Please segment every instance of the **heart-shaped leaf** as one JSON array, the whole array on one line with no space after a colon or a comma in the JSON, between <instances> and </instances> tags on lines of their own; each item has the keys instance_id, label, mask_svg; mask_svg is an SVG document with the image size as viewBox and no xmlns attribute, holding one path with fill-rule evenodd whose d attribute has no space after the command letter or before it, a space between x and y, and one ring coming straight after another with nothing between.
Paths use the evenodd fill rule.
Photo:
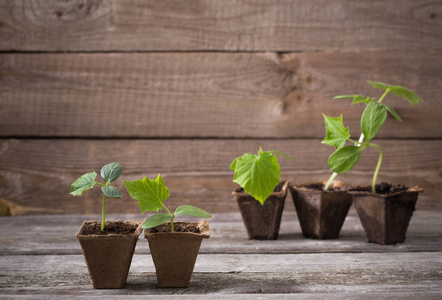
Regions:
<instances>
[{"instance_id":1,"label":"heart-shaped leaf","mask_svg":"<svg viewBox=\"0 0 442 300\"><path fill-rule=\"evenodd\" d=\"M90 172L79 177L76 181L72 183L70 193L71 195L76 196L82 195L82 194L85 190L92 189L95 185L95 179L98 173L94 172Z\"/></svg>"},{"instance_id":2,"label":"heart-shaped leaf","mask_svg":"<svg viewBox=\"0 0 442 300\"><path fill-rule=\"evenodd\" d=\"M106 165L102 167L101 172L101 176L105 182L111 183L112 182L116 181L121 175L123 170L121 165L118 163L114 162Z\"/></svg>"},{"instance_id":3,"label":"heart-shaped leaf","mask_svg":"<svg viewBox=\"0 0 442 300\"><path fill-rule=\"evenodd\" d=\"M341 173L345 173L353 168L359 159L362 151L367 147L363 145L361 146L348 146L343 148L336 151L329 157L328 162L329 167L336 173L340 174Z\"/></svg>"},{"instance_id":4,"label":"heart-shaped leaf","mask_svg":"<svg viewBox=\"0 0 442 300\"><path fill-rule=\"evenodd\" d=\"M169 188L166 187L162 178L160 174L154 181L145 177L143 179L134 181L123 181L123 182L132 198L137 199L141 210L143 214L148 211L157 211L162 209L162 203L170 196L169 192Z\"/></svg>"},{"instance_id":5,"label":"heart-shaped leaf","mask_svg":"<svg viewBox=\"0 0 442 300\"><path fill-rule=\"evenodd\" d=\"M344 128L342 115L337 118L329 117L323 114L326 131L326 137L321 143L330 145L338 149L342 148L345 144L348 138L350 138L349 129L348 127Z\"/></svg>"},{"instance_id":6,"label":"heart-shaped leaf","mask_svg":"<svg viewBox=\"0 0 442 300\"><path fill-rule=\"evenodd\" d=\"M194 206L188 205L182 205L177 208L174 214L177 215L183 215L195 217L207 218L211 218L211 215L207 212L201 209Z\"/></svg>"},{"instance_id":7,"label":"heart-shaped leaf","mask_svg":"<svg viewBox=\"0 0 442 300\"><path fill-rule=\"evenodd\" d=\"M364 135L367 142L374 138L384 124L387 117L387 111L385 106L377 102L373 102L368 104L363 113L361 119L361 130Z\"/></svg>"},{"instance_id":8,"label":"heart-shaped leaf","mask_svg":"<svg viewBox=\"0 0 442 300\"><path fill-rule=\"evenodd\" d=\"M143 222L142 227L143 229L147 229L155 227L164 223L168 221L170 221L171 218L172 217L165 213L156 213L147 219Z\"/></svg>"},{"instance_id":9,"label":"heart-shaped leaf","mask_svg":"<svg viewBox=\"0 0 442 300\"><path fill-rule=\"evenodd\" d=\"M113 186L102 186L102 188L101 188L104 195L111 198L122 198L122 194L121 191L117 188Z\"/></svg>"},{"instance_id":10,"label":"heart-shaped leaf","mask_svg":"<svg viewBox=\"0 0 442 300\"><path fill-rule=\"evenodd\" d=\"M263 205L265 201L279 183L280 179L280 169L278 161L275 155L274 155L269 151L265 152L260 148L258 155L247 153L233 161L230 167L234 172L233 182L238 183L244 190L244 191L252 196Z\"/></svg>"}]
</instances>

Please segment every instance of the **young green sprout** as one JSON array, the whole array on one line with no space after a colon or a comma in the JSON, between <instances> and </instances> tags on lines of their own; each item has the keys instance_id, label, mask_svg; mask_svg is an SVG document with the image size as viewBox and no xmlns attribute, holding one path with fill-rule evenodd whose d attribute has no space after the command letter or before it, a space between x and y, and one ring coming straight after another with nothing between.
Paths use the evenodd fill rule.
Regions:
<instances>
[{"instance_id":1,"label":"young green sprout","mask_svg":"<svg viewBox=\"0 0 442 300\"><path fill-rule=\"evenodd\" d=\"M105 227L105 203L106 197L115 198L122 198L122 194L120 190L114 186L110 186L110 183L114 182L121 176L122 172L122 166L118 163L114 162L106 165L102 167L101 172L101 176L104 181L104 184L95 181L97 174L96 172L87 173L78 178L71 186L71 190L70 194L74 196L78 196L82 194L85 190L92 189L96 185L102 186L103 199L102 202L102 218L101 231L104 231Z\"/></svg>"},{"instance_id":2,"label":"young green sprout","mask_svg":"<svg viewBox=\"0 0 442 300\"><path fill-rule=\"evenodd\" d=\"M279 154L289 160L294 161L290 157L276 150L267 151L263 151L261 147L260 147L257 155L246 153L240 157L237 158L231 163L230 168L234 173L233 181L240 185L244 189L245 193L249 194L257 200L263 205L265 201L271 194L280 182L280 174L281 176L280 167L277 158L273 153Z\"/></svg>"},{"instance_id":3,"label":"young green sprout","mask_svg":"<svg viewBox=\"0 0 442 300\"><path fill-rule=\"evenodd\" d=\"M163 202L170 196L169 189L165 185L163 179L160 174L155 180L144 177L144 179L132 181L123 181L124 184L131 197L137 200L142 213L158 211L164 208L167 213L160 212L151 216L142 224L142 228L145 229L152 228L162 224L170 220L171 226L171 231L174 232L174 218L178 215L182 215L205 218L211 218L211 215L205 211L196 207L189 205L183 205L176 208L175 212L172 213Z\"/></svg>"},{"instance_id":4,"label":"young green sprout","mask_svg":"<svg viewBox=\"0 0 442 300\"><path fill-rule=\"evenodd\" d=\"M339 118L328 117L323 113L326 130L326 136L322 143L335 147L336 151L328 158L328 165L334 171L323 190L327 190L332 182L338 174L345 173L352 169L359 159L362 151L369 147L373 147L379 150L379 157L372 181L372 192L376 194L376 183L383 157L383 153L380 146L371 142L371 141L377 134L383 125L387 117L387 111L401 123L402 119L396 111L391 107L381 103L389 92L408 101L413 107L422 101L416 94L404 87L400 86L394 86L378 82L368 81L374 88L385 90L377 102L372 98L359 95L349 95L337 96L332 99L353 99L352 105L358 103L365 103L366 107L361 117L361 129L362 133L358 141L351 139L348 127L344 128L342 114ZM345 146L347 141L354 144L350 146Z\"/></svg>"}]
</instances>

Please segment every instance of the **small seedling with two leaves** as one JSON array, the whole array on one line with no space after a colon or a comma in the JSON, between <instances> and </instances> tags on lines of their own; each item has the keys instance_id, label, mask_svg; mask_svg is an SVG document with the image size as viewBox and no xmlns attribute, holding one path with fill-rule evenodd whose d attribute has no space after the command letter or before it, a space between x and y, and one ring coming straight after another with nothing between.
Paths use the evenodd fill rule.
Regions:
<instances>
[{"instance_id":1,"label":"small seedling with two leaves","mask_svg":"<svg viewBox=\"0 0 442 300\"><path fill-rule=\"evenodd\" d=\"M100 185L103 193L102 208L102 218L101 231L104 231L105 227L105 203L106 197L115 198L122 198L122 194L120 190L116 187L110 185L110 183L114 182L121 176L122 172L122 166L118 163L114 162L106 165L102 167L101 172L101 176L104 181L104 184L95 181L97 174L96 172L87 173L79 177L76 181L72 183L71 188L70 194L74 196L80 196L86 190L92 189L96 185Z\"/></svg>"},{"instance_id":2,"label":"small seedling with two leaves","mask_svg":"<svg viewBox=\"0 0 442 300\"><path fill-rule=\"evenodd\" d=\"M137 200L142 213L149 212L157 212L162 209L165 209L166 213L161 212L153 215L143 222L142 227L144 229L152 228L160 225L170 220L171 226L171 231L174 232L174 218L178 215L183 215L204 218L211 218L211 215L207 212L194 206L188 205L183 205L176 208L175 212L172 213L163 202L170 197L169 188L166 187L160 174L155 180L144 177L144 179L132 181L123 181L125 186L131 197Z\"/></svg>"},{"instance_id":3,"label":"small seedling with two leaves","mask_svg":"<svg viewBox=\"0 0 442 300\"><path fill-rule=\"evenodd\" d=\"M275 150L265 151L260 147L257 155L246 153L240 157L237 158L231 163L230 168L234 173L233 181L241 186L245 192L249 194L257 200L263 205L265 201L271 194L280 182L280 166L274 153L278 154L291 161L293 161L293 159L279 151Z\"/></svg>"},{"instance_id":4,"label":"small seedling with two leaves","mask_svg":"<svg viewBox=\"0 0 442 300\"><path fill-rule=\"evenodd\" d=\"M366 107L361 117L361 129L362 133L358 141L351 139L348 126L344 128L342 114L339 118L328 117L323 113L326 130L326 136L322 143L335 147L336 151L329 157L328 162L329 167L334 171L323 190L326 190L338 174L345 173L352 169L359 159L363 150L369 147L373 147L379 150L379 157L372 181L372 192L376 194L376 182L383 158L383 153L380 146L371 142L377 134L385 122L387 117L387 112L389 113L401 123L402 119L396 111L391 107L382 103L386 95L390 92L407 101L413 106L417 105L422 101L415 93L404 87L400 86L394 86L378 82L368 81L374 87L385 91L378 101L373 98L357 95L349 95L337 96L332 99L353 99L352 105L358 103L365 103ZM350 146L344 146L348 142L354 143Z\"/></svg>"}]
</instances>

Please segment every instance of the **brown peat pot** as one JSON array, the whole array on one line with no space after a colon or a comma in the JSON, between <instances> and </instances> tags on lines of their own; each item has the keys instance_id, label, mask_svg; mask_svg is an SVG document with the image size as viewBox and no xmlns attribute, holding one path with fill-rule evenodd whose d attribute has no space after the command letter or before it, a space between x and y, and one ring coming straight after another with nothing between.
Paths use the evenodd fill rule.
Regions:
<instances>
[{"instance_id":1,"label":"brown peat pot","mask_svg":"<svg viewBox=\"0 0 442 300\"><path fill-rule=\"evenodd\" d=\"M289 181L283 181L276 187L274 191L266 200L263 205L250 195L245 193L243 189L240 189L232 192L232 195L236 198L248 235L250 239L267 240L274 240L278 238L282 214L286 198Z\"/></svg>"},{"instance_id":2,"label":"brown peat pot","mask_svg":"<svg viewBox=\"0 0 442 300\"><path fill-rule=\"evenodd\" d=\"M339 234L352 202L352 196L347 193L342 183L338 182L334 182L330 187L328 191L322 191L325 184L323 181L309 184L290 186L290 189L302 231L304 237L319 239L335 239L339 237Z\"/></svg>"},{"instance_id":3,"label":"brown peat pot","mask_svg":"<svg viewBox=\"0 0 442 300\"><path fill-rule=\"evenodd\" d=\"M126 282L134 251L138 238L142 231L142 221L106 221L104 230L115 229L115 232L111 231L106 234L90 234L91 229L96 229L101 227L101 222L91 221L84 221L76 235L81 247L89 273L92 285L97 289L114 289L123 288ZM124 227L127 232L119 233L118 228Z\"/></svg>"},{"instance_id":4,"label":"brown peat pot","mask_svg":"<svg viewBox=\"0 0 442 300\"><path fill-rule=\"evenodd\" d=\"M157 278L159 287L179 287L184 288L189 286L197 256L203 239L210 237L209 224L208 220L202 220L198 222L174 222L175 232L170 232L170 223L166 223L150 229L145 229L145 237L148 241L152 257L156 270Z\"/></svg>"},{"instance_id":5,"label":"brown peat pot","mask_svg":"<svg viewBox=\"0 0 442 300\"><path fill-rule=\"evenodd\" d=\"M369 242L373 242L383 245L387 245L400 243L405 241L407 229L415 207L419 192L423 192L423 189L415 187L401 191L388 194L381 194L364 191L349 191L353 198L354 204L363 227ZM371 186L366 189L371 191Z\"/></svg>"}]
</instances>

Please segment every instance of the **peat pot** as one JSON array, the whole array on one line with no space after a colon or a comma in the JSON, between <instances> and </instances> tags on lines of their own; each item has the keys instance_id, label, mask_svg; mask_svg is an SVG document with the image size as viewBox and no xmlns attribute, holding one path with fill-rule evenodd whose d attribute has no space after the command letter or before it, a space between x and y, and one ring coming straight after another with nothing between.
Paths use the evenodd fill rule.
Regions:
<instances>
[{"instance_id":1,"label":"peat pot","mask_svg":"<svg viewBox=\"0 0 442 300\"><path fill-rule=\"evenodd\" d=\"M208 220L202 220L198 222L174 222L174 226L175 232L171 232L170 223L166 223L150 229L145 229L145 237L148 241L152 257L156 270L157 278L159 287L178 287L182 288L189 287L190 281L198 253L203 239L210 237L209 224Z\"/></svg>"},{"instance_id":2,"label":"peat pot","mask_svg":"<svg viewBox=\"0 0 442 300\"><path fill-rule=\"evenodd\" d=\"M280 183L275 189L273 193L267 198L263 205L249 194L245 193L243 189L233 191L232 195L236 198L248 235L250 239L267 240L274 240L278 238L282 214L287 193L287 188L289 184L289 181L285 181Z\"/></svg>"},{"instance_id":3,"label":"peat pot","mask_svg":"<svg viewBox=\"0 0 442 300\"><path fill-rule=\"evenodd\" d=\"M352 202L352 196L345 191L345 187L339 182L334 182L327 191L323 191L324 182L316 182L318 183L290 186L290 189L302 231L304 237L319 239L335 239L339 237L339 234Z\"/></svg>"},{"instance_id":4,"label":"peat pot","mask_svg":"<svg viewBox=\"0 0 442 300\"><path fill-rule=\"evenodd\" d=\"M353 198L354 204L363 227L369 242L377 243L382 245L386 245L404 242L406 237L407 228L415 207L419 192L423 192L423 189L415 187L401 191L385 194L381 194L364 191L349 191ZM367 190L371 190L371 187L367 187Z\"/></svg>"},{"instance_id":5,"label":"peat pot","mask_svg":"<svg viewBox=\"0 0 442 300\"><path fill-rule=\"evenodd\" d=\"M126 282L134 251L138 238L142 231L141 221L106 221L105 226L105 230L106 234L100 234L101 222L91 221L84 221L76 235L81 247L89 273L92 285L97 289L114 289L123 288ZM92 228L98 229L98 233L91 232Z\"/></svg>"}]
</instances>

